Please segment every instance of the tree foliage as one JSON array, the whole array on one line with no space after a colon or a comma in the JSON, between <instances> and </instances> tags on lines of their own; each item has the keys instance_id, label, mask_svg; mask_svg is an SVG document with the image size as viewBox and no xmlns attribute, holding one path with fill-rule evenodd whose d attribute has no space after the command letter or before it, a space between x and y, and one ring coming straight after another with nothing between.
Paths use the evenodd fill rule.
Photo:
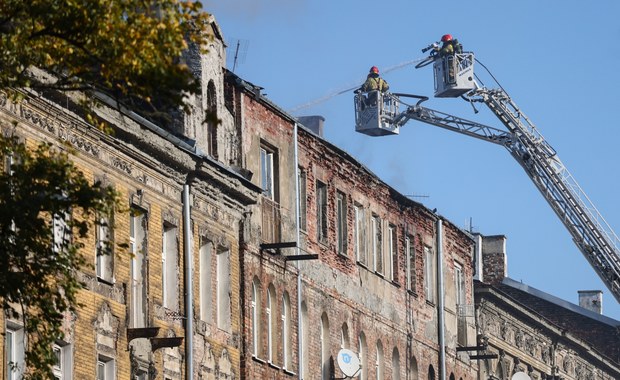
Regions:
<instances>
[{"instance_id":1,"label":"tree foliage","mask_svg":"<svg viewBox=\"0 0 620 380\"><path fill-rule=\"evenodd\" d=\"M146 112L160 115L175 107L183 106L183 96L188 93L196 93L201 85L181 59L190 42L203 47L209 38L207 31L209 15L201 11L201 2L188 0L27 0L1 0L0 7L0 88L50 88L65 91L103 91L134 107L138 106ZM52 80L38 80L32 73L32 67L54 75Z\"/></svg>"},{"instance_id":2,"label":"tree foliage","mask_svg":"<svg viewBox=\"0 0 620 380\"><path fill-rule=\"evenodd\" d=\"M53 378L51 368L54 363L53 344L64 337L63 322L68 312L77 312L77 293L82 287L76 275L76 271L88 264L80 251L84 246L84 240L97 219L95 215L110 215L118 204L118 196L112 188L103 186L100 182L90 183L69 159L66 153L54 151L50 144L43 144L34 149L30 149L13 137L0 137L0 150L5 165L0 177L0 261L0 302L6 315L22 321L27 338L26 360L28 377L34 379Z\"/></svg>"}]
</instances>

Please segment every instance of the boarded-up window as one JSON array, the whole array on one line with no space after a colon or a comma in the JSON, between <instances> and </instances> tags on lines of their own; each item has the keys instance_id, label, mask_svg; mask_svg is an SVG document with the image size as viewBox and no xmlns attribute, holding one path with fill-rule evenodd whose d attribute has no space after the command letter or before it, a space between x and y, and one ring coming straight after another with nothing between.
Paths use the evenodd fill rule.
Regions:
<instances>
[{"instance_id":1,"label":"boarded-up window","mask_svg":"<svg viewBox=\"0 0 620 380\"><path fill-rule=\"evenodd\" d=\"M327 216L327 185L317 180L316 190L317 206L317 239L321 242L327 242L328 223Z\"/></svg>"},{"instance_id":2,"label":"boarded-up window","mask_svg":"<svg viewBox=\"0 0 620 380\"><path fill-rule=\"evenodd\" d=\"M347 208L346 195L338 190L337 195L337 240L338 252L343 255L347 256Z\"/></svg>"}]
</instances>

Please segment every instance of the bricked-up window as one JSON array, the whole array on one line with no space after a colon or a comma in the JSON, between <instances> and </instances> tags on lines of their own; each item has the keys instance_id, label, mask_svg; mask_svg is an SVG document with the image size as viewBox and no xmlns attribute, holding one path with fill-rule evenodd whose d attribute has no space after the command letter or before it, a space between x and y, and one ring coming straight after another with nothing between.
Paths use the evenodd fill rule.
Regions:
<instances>
[{"instance_id":1,"label":"bricked-up window","mask_svg":"<svg viewBox=\"0 0 620 380\"><path fill-rule=\"evenodd\" d=\"M329 321L326 313L323 313L321 317L320 334L320 352L321 374L321 380L330 380L330 346L329 335L330 337L329 328Z\"/></svg>"},{"instance_id":2,"label":"bricked-up window","mask_svg":"<svg viewBox=\"0 0 620 380\"><path fill-rule=\"evenodd\" d=\"M261 301L261 290L260 283L256 277L252 283L251 317L252 335L252 355L259 358L262 354L261 333L261 327L262 327L260 319Z\"/></svg>"},{"instance_id":3,"label":"bricked-up window","mask_svg":"<svg viewBox=\"0 0 620 380\"><path fill-rule=\"evenodd\" d=\"M436 273L435 267L436 268L434 251L430 247L424 246L424 274L425 296L427 301L435 303Z\"/></svg>"},{"instance_id":4,"label":"bricked-up window","mask_svg":"<svg viewBox=\"0 0 620 380\"><path fill-rule=\"evenodd\" d=\"M416 282L415 259L415 255L414 236L407 236L405 242L406 264L406 282L407 290L415 291Z\"/></svg>"},{"instance_id":5,"label":"bricked-up window","mask_svg":"<svg viewBox=\"0 0 620 380\"><path fill-rule=\"evenodd\" d=\"M52 367L53 374L55 379L60 380L68 380L72 378L71 374L72 366L72 346L65 342L59 342L53 345L54 359L54 363Z\"/></svg>"},{"instance_id":6,"label":"bricked-up window","mask_svg":"<svg viewBox=\"0 0 620 380\"><path fill-rule=\"evenodd\" d=\"M383 347L381 341L377 341L376 350L377 353L375 366L376 368L376 380L383 380L384 378L384 370L385 366L384 361L384 356Z\"/></svg>"},{"instance_id":7,"label":"bricked-up window","mask_svg":"<svg viewBox=\"0 0 620 380\"><path fill-rule=\"evenodd\" d=\"M388 259L389 271L388 275L390 280L397 282L398 280L398 266L397 243L397 230L396 226L390 224L388 228Z\"/></svg>"},{"instance_id":8,"label":"bricked-up window","mask_svg":"<svg viewBox=\"0 0 620 380\"><path fill-rule=\"evenodd\" d=\"M301 354L300 352L301 360L301 367L300 371L303 379L309 379L309 361L310 353L309 349L310 335L310 326L307 306L305 302L302 302L301 307Z\"/></svg>"},{"instance_id":9,"label":"bricked-up window","mask_svg":"<svg viewBox=\"0 0 620 380\"><path fill-rule=\"evenodd\" d=\"M101 355L99 355L97 359L97 375L96 380L111 380L115 379L115 364L114 359Z\"/></svg>"},{"instance_id":10,"label":"bricked-up window","mask_svg":"<svg viewBox=\"0 0 620 380\"><path fill-rule=\"evenodd\" d=\"M373 255L374 271L379 274L383 274L384 269L383 260L382 227L382 221L378 216L374 215L372 217L372 245Z\"/></svg>"},{"instance_id":11,"label":"bricked-up window","mask_svg":"<svg viewBox=\"0 0 620 380\"><path fill-rule=\"evenodd\" d=\"M213 307L212 296L212 267L213 243L206 240L202 242L200 249L199 285L200 309L200 320L207 322L212 322Z\"/></svg>"},{"instance_id":12,"label":"bricked-up window","mask_svg":"<svg viewBox=\"0 0 620 380\"><path fill-rule=\"evenodd\" d=\"M368 267L368 256L366 230L366 223L365 210L361 205L355 204L354 207L355 220L354 229L355 255L358 262Z\"/></svg>"},{"instance_id":13,"label":"bricked-up window","mask_svg":"<svg viewBox=\"0 0 620 380\"><path fill-rule=\"evenodd\" d=\"M172 310L178 310L178 302L179 284L178 275L179 271L178 260L178 228L168 223L164 223L163 227L162 246L162 279L163 301L163 306Z\"/></svg>"},{"instance_id":14,"label":"bricked-up window","mask_svg":"<svg viewBox=\"0 0 620 380\"><path fill-rule=\"evenodd\" d=\"M337 233L337 239L338 253L346 256L348 244L347 243L347 208L346 195L338 190L337 192Z\"/></svg>"},{"instance_id":15,"label":"bricked-up window","mask_svg":"<svg viewBox=\"0 0 620 380\"><path fill-rule=\"evenodd\" d=\"M5 356L6 362L4 367L7 374L7 380L16 380L21 379L24 370L25 352L24 340L25 338L23 326L16 325L11 323L7 323L5 334Z\"/></svg>"},{"instance_id":16,"label":"bricked-up window","mask_svg":"<svg viewBox=\"0 0 620 380\"><path fill-rule=\"evenodd\" d=\"M146 327L146 301L147 293L145 277L146 265L146 246L147 216L145 211L136 208L132 208L130 214L130 238L131 264L131 301L130 326L134 328Z\"/></svg>"},{"instance_id":17,"label":"bricked-up window","mask_svg":"<svg viewBox=\"0 0 620 380\"><path fill-rule=\"evenodd\" d=\"M292 341L291 336L292 326L290 298L287 292L284 292L282 299L282 311L281 315L282 323L282 365L284 369L292 370Z\"/></svg>"},{"instance_id":18,"label":"bricked-up window","mask_svg":"<svg viewBox=\"0 0 620 380\"><path fill-rule=\"evenodd\" d=\"M263 190L262 207L262 233L261 235L262 241L272 243L280 241L280 207L278 203L278 158L276 150L265 143L261 143L260 152L260 183Z\"/></svg>"},{"instance_id":19,"label":"bricked-up window","mask_svg":"<svg viewBox=\"0 0 620 380\"><path fill-rule=\"evenodd\" d=\"M359 376L359 380L368 380L368 364L367 366L368 358L368 350L365 335L362 331L358 337L359 357L360 361L361 369Z\"/></svg>"},{"instance_id":20,"label":"bricked-up window","mask_svg":"<svg viewBox=\"0 0 620 380\"><path fill-rule=\"evenodd\" d=\"M317 211L317 237L318 241L323 243L327 242L328 223L327 216L327 185L317 180L316 187Z\"/></svg>"},{"instance_id":21,"label":"bricked-up window","mask_svg":"<svg viewBox=\"0 0 620 380\"><path fill-rule=\"evenodd\" d=\"M298 170L298 176L299 198L299 228L305 232L307 228L307 174L303 168L299 167Z\"/></svg>"},{"instance_id":22,"label":"bricked-up window","mask_svg":"<svg viewBox=\"0 0 620 380\"><path fill-rule=\"evenodd\" d=\"M216 290L217 300L216 304L217 310L217 325L220 329L231 332L231 291L230 268L230 250L226 249L221 249L217 251L216 266L216 273L217 277Z\"/></svg>"},{"instance_id":23,"label":"bricked-up window","mask_svg":"<svg viewBox=\"0 0 620 380\"><path fill-rule=\"evenodd\" d=\"M275 288L270 284L268 288L267 297L266 309L267 325L267 359L269 363L274 363L274 359L277 355L276 350L277 335L276 322L276 309L275 311L276 295Z\"/></svg>"},{"instance_id":24,"label":"bricked-up window","mask_svg":"<svg viewBox=\"0 0 620 380\"><path fill-rule=\"evenodd\" d=\"M96 227L96 257L95 261L96 273L98 279L111 283L113 282L114 270L114 259L112 238L113 224L113 215L98 215L98 224Z\"/></svg>"}]
</instances>

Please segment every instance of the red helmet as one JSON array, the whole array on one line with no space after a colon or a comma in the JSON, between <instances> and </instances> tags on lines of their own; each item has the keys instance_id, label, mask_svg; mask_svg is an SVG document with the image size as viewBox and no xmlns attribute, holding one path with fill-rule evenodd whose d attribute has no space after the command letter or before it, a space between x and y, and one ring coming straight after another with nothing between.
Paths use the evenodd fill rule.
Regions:
<instances>
[{"instance_id":1,"label":"red helmet","mask_svg":"<svg viewBox=\"0 0 620 380\"><path fill-rule=\"evenodd\" d=\"M372 73L379 74L379 69L375 66L373 66L371 67L369 72Z\"/></svg>"},{"instance_id":2,"label":"red helmet","mask_svg":"<svg viewBox=\"0 0 620 380\"><path fill-rule=\"evenodd\" d=\"M442 42L447 42L452 40L452 36L450 34L446 34L442 36L441 39Z\"/></svg>"}]
</instances>

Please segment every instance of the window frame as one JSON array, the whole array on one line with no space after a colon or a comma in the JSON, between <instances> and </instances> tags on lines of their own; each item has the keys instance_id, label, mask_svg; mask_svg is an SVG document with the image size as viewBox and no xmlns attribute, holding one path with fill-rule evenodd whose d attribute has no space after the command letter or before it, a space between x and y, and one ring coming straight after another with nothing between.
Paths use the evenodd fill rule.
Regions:
<instances>
[{"instance_id":1,"label":"window frame","mask_svg":"<svg viewBox=\"0 0 620 380\"><path fill-rule=\"evenodd\" d=\"M348 207L347 204L347 198L346 194L338 190L336 192L336 210L337 247L338 253L344 256L348 256L348 239L347 216Z\"/></svg>"}]
</instances>

